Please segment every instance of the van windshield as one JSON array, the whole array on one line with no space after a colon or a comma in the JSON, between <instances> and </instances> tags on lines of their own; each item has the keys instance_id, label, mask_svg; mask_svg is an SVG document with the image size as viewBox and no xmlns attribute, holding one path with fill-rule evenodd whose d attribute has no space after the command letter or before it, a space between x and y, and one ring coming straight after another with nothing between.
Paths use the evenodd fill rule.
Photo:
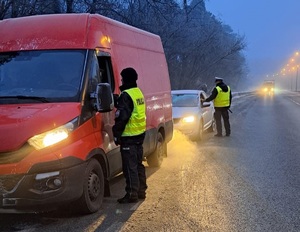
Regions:
<instances>
[{"instance_id":1,"label":"van windshield","mask_svg":"<svg viewBox=\"0 0 300 232\"><path fill-rule=\"evenodd\" d=\"M31 102L37 102L37 99L43 99L43 102L54 102L79 101L79 97L81 81L83 74L84 64L86 54L86 50L40 50L38 51L24 51L0 53L0 104Z\"/></svg>"}]
</instances>

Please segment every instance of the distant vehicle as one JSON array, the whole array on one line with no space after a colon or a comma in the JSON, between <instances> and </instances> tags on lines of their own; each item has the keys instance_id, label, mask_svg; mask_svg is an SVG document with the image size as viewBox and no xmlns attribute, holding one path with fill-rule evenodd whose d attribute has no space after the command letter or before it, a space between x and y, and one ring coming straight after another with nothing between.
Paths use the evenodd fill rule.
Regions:
<instances>
[{"instance_id":1,"label":"distant vehicle","mask_svg":"<svg viewBox=\"0 0 300 232\"><path fill-rule=\"evenodd\" d=\"M273 80L265 80L262 85L260 89L260 93L266 95L273 95L275 90L275 81Z\"/></svg>"},{"instance_id":2,"label":"distant vehicle","mask_svg":"<svg viewBox=\"0 0 300 232\"><path fill-rule=\"evenodd\" d=\"M173 120L174 125L174 129L176 129L187 135L190 139L195 140L201 140L203 135L203 131L207 130L211 132L215 131L216 127L214 117L214 109L213 102L209 102L201 103L200 99L204 99L208 97L203 90L171 90L172 98Z\"/></svg>"}]
</instances>

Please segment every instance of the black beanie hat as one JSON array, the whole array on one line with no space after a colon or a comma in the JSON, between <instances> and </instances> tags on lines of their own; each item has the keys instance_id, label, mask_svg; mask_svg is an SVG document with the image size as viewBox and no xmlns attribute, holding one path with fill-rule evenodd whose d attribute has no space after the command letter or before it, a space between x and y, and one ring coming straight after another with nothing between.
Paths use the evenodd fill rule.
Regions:
<instances>
[{"instance_id":1,"label":"black beanie hat","mask_svg":"<svg viewBox=\"0 0 300 232\"><path fill-rule=\"evenodd\" d=\"M129 67L127 68L126 68L121 71L121 75L123 80L123 83L135 83L138 78L138 75L134 68Z\"/></svg>"}]
</instances>

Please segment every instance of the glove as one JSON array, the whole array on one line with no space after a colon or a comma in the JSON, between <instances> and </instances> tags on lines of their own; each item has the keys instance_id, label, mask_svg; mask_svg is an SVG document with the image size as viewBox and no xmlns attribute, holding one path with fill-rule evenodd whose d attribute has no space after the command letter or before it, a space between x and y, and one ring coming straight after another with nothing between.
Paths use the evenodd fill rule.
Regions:
<instances>
[{"instance_id":1,"label":"glove","mask_svg":"<svg viewBox=\"0 0 300 232\"><path fill-rule=\"evenodd\" d=\"M117 108L117 107L118 103L117 105L119 95L115 94L113 94L114 103L114 107Z\"/></svg>"},{"instance_id":2,"label":"glove","mask_svg":"<svg viewBox=\"0 0 300 232\"><path fill-rule=\"evenodd\" d=\"M114 137L114 142L116 146L117 144L117 146L121 144L120 138L116 137Z\"/></svg>"}]
</instances>

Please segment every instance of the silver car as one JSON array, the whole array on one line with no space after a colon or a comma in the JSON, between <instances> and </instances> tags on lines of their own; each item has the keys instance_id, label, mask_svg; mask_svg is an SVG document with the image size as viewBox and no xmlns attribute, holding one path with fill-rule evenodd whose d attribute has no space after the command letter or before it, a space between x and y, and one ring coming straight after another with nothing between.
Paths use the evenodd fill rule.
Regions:
<instances>
[{"instance_id":1,"label":"silver car","mask_svg":"<svg viewBox=\"0 0 300 232\"><path fill-rule=\"evenodd\" d=\"M172 100L173 118L174 128L189 136L190 139L195 140L201 140L203 135L203 131L207 130L211 132L215 131L216 127L214 117L214 109L213 102L207 102L201 103L201 99L206 99L207 97L206 93L201 90L171 90L172 96Z\"/></svg>"}]
</instances>

